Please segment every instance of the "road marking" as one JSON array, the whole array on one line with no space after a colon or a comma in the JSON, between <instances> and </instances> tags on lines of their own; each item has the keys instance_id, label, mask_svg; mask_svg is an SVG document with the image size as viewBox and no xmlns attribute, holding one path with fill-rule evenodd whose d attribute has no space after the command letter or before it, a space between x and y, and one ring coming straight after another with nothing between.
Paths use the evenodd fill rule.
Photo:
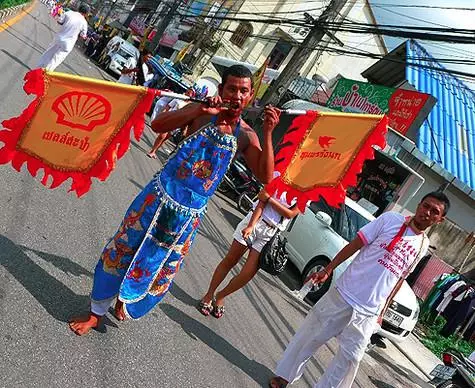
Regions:
<instances>
[{"instance_id":1,"label":"road marking","mask_svg":"<svg viewBox=\"0 0 475 388\"><path fill-rule=\"evenodd\" d=\"M35 4L35 1L33 1L31 5L25 10L22 11L18 14L4 23L0 25L0 32L4 31L6 29L19 21L25 16L29 13Z\"/></svg>"}]
</instances>

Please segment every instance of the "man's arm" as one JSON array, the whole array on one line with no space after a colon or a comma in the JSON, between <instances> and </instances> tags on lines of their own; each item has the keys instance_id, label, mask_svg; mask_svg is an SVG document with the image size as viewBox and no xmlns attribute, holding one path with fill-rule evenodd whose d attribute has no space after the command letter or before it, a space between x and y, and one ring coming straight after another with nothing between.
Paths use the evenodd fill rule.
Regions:
<instances>
[{"instance_id":1,"label":"man's arm","mask_svg":"<svg viewBox=\"0 0 475 388\"><path fill-rule=\"evenodd\" d=\"M165 133L170 132L178 128L182 128L188 124L192 130L196 129L192 124L199 124L201 120L204 120L204 116L214 116L219 114L222 110L227 108L222 107L222 99L218 96L207 98L207 104L191 103L179 110L160 113L152 123L151 126L153 131L157 133Z\"/></svg>"},{"instance_id":2,"label":"man's arm","mask_svg":"<svg viewBox=\"0 0 475 388\"><path fill-rule=\"evenodd\" d=\"M83 40L87 39L87 37L88 27L87 22L85 22L79 34L79 37L83 39Z\"/></svg>"},{"instance_id":3,"label":"man's arm","mask_svg":"<svg viewBox=\"0 0 475 388\"><path fill-rule=\"evenodd\" d=\"M265 107L265 116L263 130L263 141L262 150L259 145L259 141L255 132L250 135L249 144L243 152L243 155L247 164L256 177L264 184L268 183L273 179L274 163L274 151L272 141L272 133L280 118L280 110L274 107Z\"/></svg>"},{"instance_id":4,"label":"man's arm","mask_svg":"<svg viewBox=\"0 0 475 388\"><path fill-rule=\"evenodd\" d=\"M345 261L358 251L364 246L363 240L357 234L357 237L339 251L333 260L327 265L325 269L321 271L310 276L307 280L312 279L314 283L319 284L324 282L328 279L335 268L339 265Z\"/></svg>"},{"instance_id":5,"label":"man's arm","mask_svg":"<svg viewBox=\"0 0 475 388\"><path fill-rule=\"evenodd\" d=\"M166 133L174 130L191 124L197 117L205 114L202 109L201 104L195 103L186 105L184 108L174 111L167 111L160 113L152 123L151 126L153 131L157 133Z\"/></svg>"}]
</instances>

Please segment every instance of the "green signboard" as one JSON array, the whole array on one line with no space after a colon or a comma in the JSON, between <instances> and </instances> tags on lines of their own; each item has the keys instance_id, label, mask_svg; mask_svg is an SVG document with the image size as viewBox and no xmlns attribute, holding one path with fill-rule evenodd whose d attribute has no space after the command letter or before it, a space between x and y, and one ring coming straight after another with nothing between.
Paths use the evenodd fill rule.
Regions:
<instances>
[{"instance_id":1,"label":"green signboard","mask_svg":"<svg viewBox=\"0 0 475 388\"><path fill-rule=\"evenodd\" d=\"M384 114L389 112L389 101L396 89L371 84L343 78L341 78L334 89L332 94L327 103L327 107L340 111L350 113Z\"/></svg>"},{"instance_id":2,"label":"green signboard","mask_svg":"<svg viewBox=\"0 0 475 388\"><path fill-rule=\"evenodd\" d=\"M416 91L386 87L343 78L341 78L334 89L327 103L327 107L336 110L347 113L361 113L381 115L382 114L387 114L389 121L389 126L400 133L405 134L418 116L430 96Z\"/></svg>"}]
</instances>

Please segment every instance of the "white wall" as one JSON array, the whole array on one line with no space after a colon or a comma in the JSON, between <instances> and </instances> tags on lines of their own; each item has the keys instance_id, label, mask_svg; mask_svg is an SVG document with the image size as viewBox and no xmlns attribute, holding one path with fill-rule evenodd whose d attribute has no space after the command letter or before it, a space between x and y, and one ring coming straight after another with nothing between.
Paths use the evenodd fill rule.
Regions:
<instances>
[{"instance_id":1,"label":"white wall","mask_svg":"<svg viewBox=\"0 0 475 388\"><path fill-rule=\"evenodd\" d=\"M475 231L475 201L453 186L449 186L445 193L447 194L451 203L451 208L447 216L448 219L468 232ZM418 168L411 167L426 179L421 189L413 196L409 200L406 210L413 214L424 195L430 192L435 191L446 182L445 180L425 165L423 165ZM404 203L409 198L403 196L398 200L398 204ZM395 211L400 211L400 207L396 206L394 208ZM401 158L404 162L408 163L407 158Z\"/></svg>"},{"instance_id":2,"label":"white wall","mask_svg":"<svg viewBox=\"0 0 475 388\"><path fill-rule=\"evenodd\" d=\"M253 22L253 34L258 35L264 35L266 39L249 38L242 49L230 42L232 33L228 32L223 35L222 46L216 55L254 64L260 66L271 52L279 35L276 30L277 26ZM323 52L317 63L316 57L318 53L314 51L302 68L301 75L310 78L316 73L330 80L339 74L347 78L363 80L360 73L373 64L376 60L368 58L354 57ZM283 0L275 2L252 1L246 0L243 4L237 17L251 18L254 14L256 18L267 13L279 12L278 16L283 18L302 17L301 13L297 14L294 12L311 9L321 9L310 13L314 18L318 18L321 10L327 5L327 1L316 1L311 3L295 0ZM343 50L354 51L355 49L369 51L373 53L383 54L384 50L379 39L375 35L365 34L351 34L338 32L335 36L346 44ZM340 13L353 21L373 23L370 11L365 0L351 1ZM299 37L295 32L295 28L280 26L279 28L295 37ZM233 32L240 22L232 21L227 28ZM278 70L282 70L290 59L293 52L292 51ZM274 41L268 39L273 37ZM302 36L298 39L302 41Z\"/></svg>"}]
</instances>

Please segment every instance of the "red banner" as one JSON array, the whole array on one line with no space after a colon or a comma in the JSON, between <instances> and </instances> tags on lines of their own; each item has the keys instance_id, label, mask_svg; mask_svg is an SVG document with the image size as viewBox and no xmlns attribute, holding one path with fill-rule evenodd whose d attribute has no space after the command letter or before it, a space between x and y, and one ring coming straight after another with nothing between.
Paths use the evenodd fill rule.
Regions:
<instances>
[{"instance_id":1,"label":"red banner","mask_svg":"<svg viewBox=\"0 0 475 388\"><path fill-rule=\"evenodd\" d=\"M23 112L20 116L2 122L4 129L0 131L0 142L5 143L0 150L0 164L10 163L19 172L24 163L31 175L36 177L40 169L44 171L42 184L51 188L57 187L68 179L72 180L71 190L80 196L89 191L92 177L104 181L115 167L117 159L121 158L129 149L131 129L138 141L144 128L144 116L151 106L155 92L149 89L82 77L36 69L26 73L24 89L27 94L35 94L36 98Z\"/></svg>"},{"instance_id":2,"label":"red banner","mask_svg":"<svg viewBox=\"0 0 475 388\"><path fill-rule=\"evenodd\" d=\"M429 96L428 94L402 89L396 89L389 100L389 111L388 115L389 123L389 127L405 135L406 133L426 103Z\"/></svg>"},{"instance_id":3,"label":"red banner","mask_svg":"<svg viewBox=\"0 0 475 388\"><path fill-rule=\"evenodd\" d=\"M281 174L267 185L266 191L270 194L287 192L286 198L289 204L296 197L298 209L304 212L308 201L316 201L322 196L331 206L338 206L344 201L347 187L356 184L357 176L361 171L365 160L374 158L373 144L384 149L386 143L385 138L387 131L387 117L375 115L316 112L309 111L306 115L297 117L285 134L281 143L281 147L275 158L275 169Z\"/></svg>"}]
</instances>

